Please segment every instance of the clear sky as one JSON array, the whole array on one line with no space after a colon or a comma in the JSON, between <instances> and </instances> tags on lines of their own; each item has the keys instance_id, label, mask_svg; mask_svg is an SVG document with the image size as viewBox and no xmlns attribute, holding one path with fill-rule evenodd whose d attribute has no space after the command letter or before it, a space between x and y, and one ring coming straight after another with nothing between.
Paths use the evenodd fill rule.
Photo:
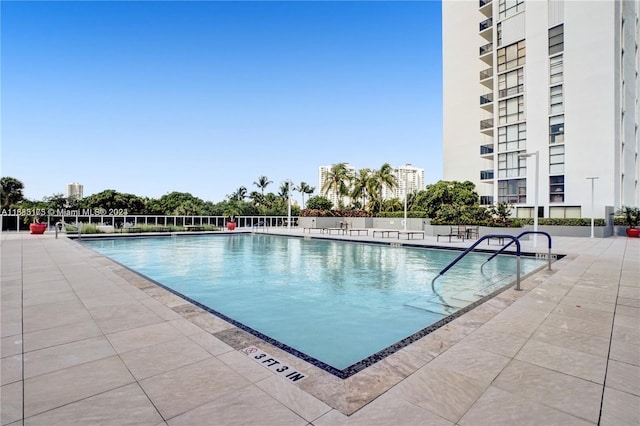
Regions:
<instances>
[{"instance_id":1,"label":"clear sky","mask_svg":"<svg viewBox=\"0 0 640 426\"><path fill-rule=\"evenodd\" d=\"M17 2L1 1L1 175L14 177L25 183L25 197L33 199L64 192L69 182L83 183L85 196L108 189L156 198L173 191L189 192L205 200L218 202L241 186L258 191L253 183L263 174L273 181L266 191L277 193L281 183L290 178L296 185L303 181L318 189L318 167L346 161L356 168L379 168L385 161L396 167L408 163L425 169L426 184L442 179L442 110L441 5L439 1L327 1L61 2Z\"/></svg>"}]
</instances>

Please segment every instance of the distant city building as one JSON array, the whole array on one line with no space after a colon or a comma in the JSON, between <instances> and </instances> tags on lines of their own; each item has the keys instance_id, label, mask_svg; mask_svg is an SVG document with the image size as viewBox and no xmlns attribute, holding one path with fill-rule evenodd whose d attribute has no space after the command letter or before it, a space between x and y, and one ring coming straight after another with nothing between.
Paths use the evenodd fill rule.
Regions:
<instances>
[{"instance_id":1,"label":"distant city building","mask_svg":"<svg viewBox=\"0 0 640 426\"><path fill-rule=\"evenodd\" d=\"M393 168L393 175L396 177L397 185L394 189L383 188L382 193L383 200L394 198L404 200L405 194L410 194L420 190L424 189L424 169L415 167L410 164ZM322 189L330 173L332 166L319 166L319 175L318 186L320 195L328 199L333 203L334 207L338 206L340 201L343 206L347 206L352 203L352 199L346 195L340 199L332 190L323 195ZM357 169L346 163L348 172L353 176L356 177L358 173ZM351 183L346 183L350 191L352 187Z\"/></svg>"},{"instance_id":2,"label":"distant city building","mask_svg":"<svg viewBox=\"0 0 640 426\"><path fill-rule=\"evenodd\" d=\"M66 197L69 198L74 198L79 199L83 198L83 185L78 183L71 183L67 185Z\"/></svg>"},{"instance_id":3,"label":"distant city building","mask_svg":"<svg viewBox=\"0 0 640 426\"><path fill-rule=\"evenodd\" d=\"M640 110L639 1L571 1L480 0L478 1L442 1L443 53L443 179L474 182L482 205L504 202L514 204L516 216L564 218L591 217L593 200L595 218L607 217L607 212L622 205L637 206L640 200L640 151L639 140Z\"/></svg>"},{"instance_id":4,"label":"distant city building","mask_svg":"<svg viewBox=\"0 0 640 426\"><path fill-rule=\"evenodd\" d=\"M397 181L397 187L391 190L387 188L383 188L382 194L383 200L394 198L404 200L405 194L409 195L420 190L425 189L424 182L424 169L414 167L410 164L398 167L393 170Z\"/></svg>"}]
</instances>

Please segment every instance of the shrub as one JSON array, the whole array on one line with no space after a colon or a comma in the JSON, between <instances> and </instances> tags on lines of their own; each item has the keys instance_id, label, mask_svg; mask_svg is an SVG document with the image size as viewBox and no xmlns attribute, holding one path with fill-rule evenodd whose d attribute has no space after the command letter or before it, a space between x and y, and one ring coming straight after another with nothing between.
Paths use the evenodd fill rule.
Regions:
<instances>
[{"instance_id":1,"label":"shrub","mask_svg":"<svg viewBox=\"0 0 640 426\"><path fill-rule=\"evenodd\" d=\"M591 218L538 218L538 225L563 226L591 226ZM594 226L605 226L606 224L605 219L594 219ZM533 225L534 221L533 218L522 218L521 220L523 224L529 225Z\"/></svg>"},{"instance_id":2,"label":"shrub","mask_svg":"<svg viewBox=\"0 0 640 426\"><path fill-rule=\"evenodd\" d=\"M392 218L404 218L404 211L396 211L394 212L382 212L376 213L375 217ZM426 218L426 211L407 211L407 218Z\"/></svg>"}]
</instances>

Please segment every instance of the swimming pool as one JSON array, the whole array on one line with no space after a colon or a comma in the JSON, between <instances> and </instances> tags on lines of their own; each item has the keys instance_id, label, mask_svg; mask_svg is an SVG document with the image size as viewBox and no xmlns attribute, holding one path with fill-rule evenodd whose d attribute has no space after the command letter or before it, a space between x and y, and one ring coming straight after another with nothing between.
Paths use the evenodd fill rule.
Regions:
<instances>
[{"instance_id":1,"label":"swimming pool","mask_svg":"<svg viewBox=\"0 0 640 426\"><path fill-rule=\"evenodd\" d=\"M292 237L243 234L82 240L86 246L208 308L212 312L261 337L267 336L282 347L341 377L348 376L381 357L398 349L403 343L418 338L447 319L451 313L477 302L512 281L515 273L515 257L501 255L485 266L483 275L479 267L490 255L482 253L471 253L439 280L437 285L438 295L432 294L430 282L459 253L455 251L390 246L386 244L373 244ZM522 274L531 272L546 262L533 258L522 258ZM445 299L446 306L438 302Z\"/></svg>"}]
</instances>

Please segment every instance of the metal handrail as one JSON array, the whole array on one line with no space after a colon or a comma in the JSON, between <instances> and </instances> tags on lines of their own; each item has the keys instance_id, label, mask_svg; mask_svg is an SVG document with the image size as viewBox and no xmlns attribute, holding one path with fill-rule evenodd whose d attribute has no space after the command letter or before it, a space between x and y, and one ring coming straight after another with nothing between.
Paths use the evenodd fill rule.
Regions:
<instances>
[{"instance_id":1,"label":"metal handrail","mask_svg":"<svg viewBox=\"0 0 640 426\"><path fill-rule=\"evenodd\" d=\"M514 238L518 240L523 236L529 234L541 234L546 236L548 240L548 270L551 270L551 256L552 240L550 234L546 232L542 231L524 231ZM485 261L481 266L481 273L485 264L487 263L501 253L515 241L511 241L504 246Z\"/></svg>"},{"instance_id":2,"label":"metal handrail","mask_svg":"<svg viewBox=\"0 0 640 426\"><path fill-rule=\"evenodd\" d=\"M446 272L460 260L475 248L478 244L487 239L492 238L505 238L513 240L509 244L515 242L517 248L516 253L516 290L521 290L520 285L520 262L521 248L519 240L512 235L504 234L488 234L480 238L443 269L439 273L432 281L431 284L432 291L437 294L434 285L435 281Z\"/></svg>"}]
</instances>

